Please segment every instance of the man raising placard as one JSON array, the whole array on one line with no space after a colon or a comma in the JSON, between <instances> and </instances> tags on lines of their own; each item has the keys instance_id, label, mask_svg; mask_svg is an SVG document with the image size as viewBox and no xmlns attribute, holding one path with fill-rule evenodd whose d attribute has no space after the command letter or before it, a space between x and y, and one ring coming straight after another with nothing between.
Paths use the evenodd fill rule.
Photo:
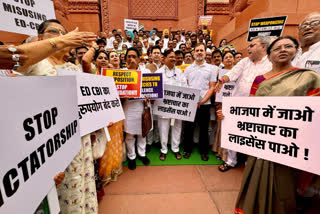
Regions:
<instances>
[{"instance_id":1,"label":"man raising placard","mask_svg":"<svg viewBox=\"0 0 320 214\"><path fill-rule=\"evenodd\" d=\"M220 91L224 83L231 81L235 81L236 83L232 96L234 97L239 96L245 97L249 96L251 86L255 77L265 73L271 69L271 64L268 59L266 54L267 48L270 42L271 37L262 37L260 36L253 39L248 47L248 57L243 59L219 80L215 87L215 91ZM224 164L219 166L219 170L223 172L235 167L237 163L237 152L230 150L228 150L228 155L227 160Z\"/></svg>"}]
</instances>

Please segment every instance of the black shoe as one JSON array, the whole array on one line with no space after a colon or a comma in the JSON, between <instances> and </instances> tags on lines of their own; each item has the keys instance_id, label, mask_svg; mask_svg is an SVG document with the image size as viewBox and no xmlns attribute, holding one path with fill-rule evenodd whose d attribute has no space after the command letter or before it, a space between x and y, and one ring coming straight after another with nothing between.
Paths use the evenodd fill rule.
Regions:
<instances>
[{"instance_id":1,"label":"black shoe","mask_svg":"<svg viewBox=\"0 0 320 214\"><path fill-rule=\"evenodd\" d=\"M134 159L132 160L128 158L128 167L131 171L132 170L136 169L136 159Z\"/></svg>"},{"instance_id":2,"label":"black shoe","mask_svg":"<svg viewBox=\"0 0 320 214\"><path fill-rule=\"evenodd\" d=\"M183 155L183 156L185 159L189 159L191 155L192 154L188 152L184 152Z\"/></svg>"},{"instance_id":3,"label":"black shoe","mask_svg":"<svg viewBox=\"0 0 320 214\"><path fill-rule=\"evenodd\" d=\"M146 157L140 157L139 155L138 159L139 157L139 161L140 159L144 165L147 166L150 164L150 160L145 156Z\"/></svg>"},{"instance_id":4,"label":"black shoe","mask_svg":"<svg viewBox=\"0 0 320 214\"><path fill-rule=\"evenodd\" d=\"M151 150L151 145L147 144L146 147L146 153L149 153Z\"/></svg>"},{"instance_id":5,"label":"black shoe","mask_svg":"<svg viewBox=\"0 0 320 214\"><path fill-rule=\"evenodd\" d=\"M209 157L208 154L201 154L201 159L204 161L208 161Z\"/></svg>"}]
</instances>

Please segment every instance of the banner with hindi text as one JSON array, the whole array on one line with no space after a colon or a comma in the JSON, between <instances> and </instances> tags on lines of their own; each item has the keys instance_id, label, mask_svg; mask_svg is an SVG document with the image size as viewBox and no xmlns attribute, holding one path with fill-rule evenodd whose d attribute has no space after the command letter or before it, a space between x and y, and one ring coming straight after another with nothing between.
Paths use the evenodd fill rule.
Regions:
<instances>
[{"instance_id":1,"label":"banner with hindi text","mask_svg":"<svg viewBox=\"0 0 320 214\"><path fill-rule=\"evenodd\" d=\"M222 110L225 117L222 121L222 131L221 136L222 147L239 152L285 165L313 173L320 175L320 158L319 154L320 148L319 140L320 112L320 101L318 97L228 97L223 100Z\"/></svg>"},{"instance_id":2,"label":"banner with hindi text","mask_svg":"<svg viewBox=\"0 0 320 214\"><path fill-rule=\"evenodd\" d=\"M232 95L232 93L235 87L235 82L230 81L224 84L223 85L220 91L221 92L217 92L215 98L215 102L222 102L223 97L231 97ZM220 79L230 70L221 69L219 69L219 79Z\"/></svg>"},{"instance_id":3,"label":"banner with hindi text","mask_svg":"<svg viewBox=\"0 0 320 214\"><path fill-rule=\"evenodd\" d=\"M111 122L115 123L125 118L121 103L113 78L99 75L76 72L67 71L63 70L58 70L58 76L72 75L76 75L77 79L78 112L79 116L80 128L80 132L81 136L91 133L97 130L105 127Z\"/></svg>"},{"instance_id":4,"label":"banner with hindi text","mask_svg":"<svg viewBox=\"0 0 320 214\"><path fill-rule=\"evenodd\" d=\"M155 100L153 108L153 113L160 116L169 118L182 120L187 121L194 121L197 108L197 104L199 101L200 94L200 90L191 88L175 86L164 84L164 98L161 100Z\"/></svg>"}]
</instances>

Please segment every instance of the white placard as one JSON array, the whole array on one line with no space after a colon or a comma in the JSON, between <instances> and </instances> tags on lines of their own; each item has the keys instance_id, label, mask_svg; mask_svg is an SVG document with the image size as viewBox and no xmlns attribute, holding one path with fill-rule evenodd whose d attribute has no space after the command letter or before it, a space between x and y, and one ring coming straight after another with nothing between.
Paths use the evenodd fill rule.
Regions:
<instances>
[{"instance_id":1,"label":"white placard","mask_svg":"<svg viewBox=\"0 0 320 214\"><path fill-rule=\"evenodd\" d=\"M137 20L128 19L124 19L124 29L127 30L131 31L136 30L138 31L139 29L139 21Z\"/></svg>"},{"instance_id":2,"label":"white placard","mask_svg":"<svg viewBox=\"0 0 320 214\"><path fill-rule=\"evenodd\" d=\"M221 138L222 147L250 155L268 160L299 169L320 175L320 157L319 153L320 149L319 139L320 113L320 97L233 97L231 98L224 98L222 107L225 117L222 121L222 140Z\"/></svg>"},{"instance_id":3,"label":"white placard","mask_svg":"<svg viewBox=\"0 0 320 214\"><path fill-rule=\"evenodd\" d=\"M0 20L0 30L10 32L29 35L33 36L37 36L37 29L40 24L44 21L50 19L55 19L55 13L53 3L51 0L0 0L0 14L2 18Z\"/></svg>"},{"instance_id":4,"label":"white placard","mask_svg":"<svg viewBox=\"0 0 320 214\"><path fill-rule=\"evenodd\" d=\"M77 75L77 87L78 103L79 111L80 131L80 135L83 136L106 126L111 122L115 123L125 118L121 103L114 81L113 77L103 76L99 75L76 72L67 71L61 70L57 70L59 76L68 75Z\"/></svg>"},{"instance_id":5,"label":"white placard","mask_svg":"<svg viewBox=\"0 0 320 214\"><path fill-rule=\"evenodd\" d=\"M200 90L191 88L175 86L164 84L164 100L156 100L153 107L153 113L160 116L169 118L176 119L193 122L194 121L197 108L197 104L199 101L200 94Z\"/></svg>"},{"instance_id":6,"label":"white placard","mask_svg":"<svg viewBox=\"0 0 320 214\"><path fill-rule=\"evenodd\" d=\"M224 84L220 91L221 92L216 93L215 102L222 102L222 97L231 97L235 86L235 82L231 82L231 81L229 82ZM230 70L221 69L219 71L219 79L220 79Z\"/></svg>"},{"instance_id":7,"label":"white placard","mask_svg":"<svg viewBox=\"0 0 320 214\"><path fill-rule=\"evenodd\" d=\"M0 124L1 146L0 155L1 159L0 164L0 213L33 213L51 189L53 184L53 179L56 174L64 171L79 151L81 147L80 131L78 123L76 88L76 79L73 77L21 77L17 78L0 78L0 88L2 105L0 105Z\"/></svg>"}]
</instances>

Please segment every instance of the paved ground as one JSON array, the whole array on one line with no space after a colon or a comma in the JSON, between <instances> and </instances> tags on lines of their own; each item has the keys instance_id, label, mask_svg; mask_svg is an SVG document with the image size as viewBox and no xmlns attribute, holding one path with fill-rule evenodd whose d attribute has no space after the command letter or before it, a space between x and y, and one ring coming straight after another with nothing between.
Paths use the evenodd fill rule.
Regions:
<instances>
[{"instance_id":1,"label":"paved ground","mask_svg":"<svg viewBox=\"0 0 320 214\"><path fill-rule=\"evenodd\" d=\"M125 167L123 174L119 177L118 181L110 184L105 188L106 194L103 199L99 204L99 213L102 214L166 214L193 214L197 213L206 214L229 214L233 213L235 202L241 182L243 167L239 167L224 173L219 172L216 165L205 166L139 166L136 170L132 171Z\"/></svg>"},{"instance_id":2,"label":"paved ground","mask_svg":"<svg viewBox=\"0 0 320 214\"><path fill-rule=\"evenodd\" d=\"M132 171L125 167L123 174L119 177L117 182L114 182L105 187L106 194L103 199L99 204L99 214L199 214L233 214L234 206L237 197L241 182L243 166L237 168L221 174L216 165L204 165L202 166L138 166L136 170ZM320 204L317 200L312 206L313 208L304 214L320 214Z\"/></svg>"}]
</instances>

